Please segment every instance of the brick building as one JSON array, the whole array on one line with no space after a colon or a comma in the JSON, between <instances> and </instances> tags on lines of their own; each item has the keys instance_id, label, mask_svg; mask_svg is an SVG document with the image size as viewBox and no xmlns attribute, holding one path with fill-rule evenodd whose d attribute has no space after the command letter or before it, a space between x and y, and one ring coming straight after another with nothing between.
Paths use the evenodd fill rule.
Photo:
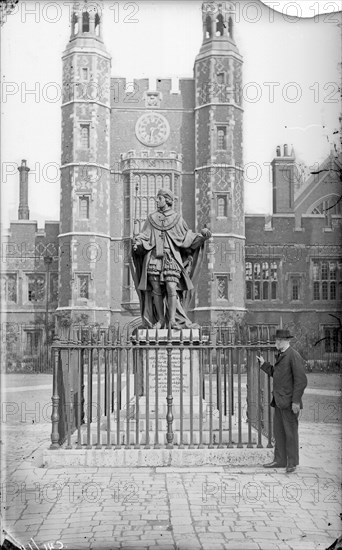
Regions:
<instances>
[{"instance_id":1,"label":"brick building","mask_svg":"<svg viewBox=\"0 0 342 550\"><path fill-rule=\"evenodd\" d=\"M294 152L279 147L272 163L273 185L273 216L246 215L244 211L243 162L243 123L242 86L243 61L234 38L234 18L215 9L209 1L203 4L203 41L194 63L194 77L186 79L136 80L129 88L124 78L111 78L111 59L103 42L101 15L76 4L72 15L70 39L62 56L63 70L61 179L60 222L47 222L44 230L37 230L37 223L29 220L28 199L28 168L24 160L20 170L20 200L18 221L12 223L4 243L6 250L6 272L2 276L6 321L24 327L23 346L28 353L44 336L44 330L35 328L44 314L56 312L60 322L87 322L107 326L111 324L132 325L139 323L139 306L129 268L129 242L134 230L155 207L155 192L162 187L171 189L177 197L176 205L192 229L199 230L206 224L214 234L207 248L199 284L191 312L193 319L202 324L223 324L246 323L254 328L288 326L295 330L299 342L312 347L311 339L323 339L318 348L321 354L341 352L340 307L342 290L340 183L341 158L331 155L315 174L299 185ZM52 256L52 263L43 259ZM57 273L59 277L57 304Z\"/></svg>"}]
</instances>

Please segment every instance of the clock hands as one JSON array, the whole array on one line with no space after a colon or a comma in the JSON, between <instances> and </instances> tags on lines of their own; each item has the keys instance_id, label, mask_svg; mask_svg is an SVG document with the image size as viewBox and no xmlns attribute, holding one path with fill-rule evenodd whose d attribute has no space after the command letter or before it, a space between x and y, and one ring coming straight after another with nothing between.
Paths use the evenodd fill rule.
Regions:
<instances>
[{"instance_id":1,"label":"clock hands","mask_svg":"<svg viewBox=\"0 0 342 550\"><path fill-rule=\"evenodd\" d=\"M156 132L154 131L159 129L156 127L151 127L150 131L150 135L149 136L151 142L154 136L153 135L153 133Z\"/></svg>"}]
</instances>

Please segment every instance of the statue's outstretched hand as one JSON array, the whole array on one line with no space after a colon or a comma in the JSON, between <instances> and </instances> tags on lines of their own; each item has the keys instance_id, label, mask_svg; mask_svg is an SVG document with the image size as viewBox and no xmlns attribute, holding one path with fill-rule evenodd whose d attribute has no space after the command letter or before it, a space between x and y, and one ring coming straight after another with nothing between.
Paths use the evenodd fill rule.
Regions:
<instances>
[{"instance_id":1,"label":"statue's outstretched hand","mask_svg":"<svg viewBox=\"0 0 342 550\"><path fill-rule=\"evenodd\" d=\"M212 235L211 231L207 228L203 228L201 231L202 236L206 238L207 239L209 239Z\"/></svg>"}]
</instances>

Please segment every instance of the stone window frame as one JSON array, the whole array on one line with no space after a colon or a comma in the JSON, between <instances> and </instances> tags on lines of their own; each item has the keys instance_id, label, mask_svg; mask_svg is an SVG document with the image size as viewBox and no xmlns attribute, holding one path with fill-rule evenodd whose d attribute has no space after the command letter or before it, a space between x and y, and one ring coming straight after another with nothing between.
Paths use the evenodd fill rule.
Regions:
<instances>
[{"instance_id":1,"label":"stone window frame","mask_svg":"<svg viewBox=\"0 0 342 550\"><path fill-rule=\"evenodd\" d=\"M288 298L289 302L296 303L303 303L304 297L304 280L306 279L306 275L302 272L287 272L285 278L286 283L287 281L287 290ZM293 285L297 282L298 283L297 288L298 296L296 299L294 296L294 292L296 287Z\"/></svg>"},{"instance_id":2,"label":"stone window frame","mask_svg":"<svg viewBox=\"0 0 342 550\"><path fill-rule=\"evenodd\" d=\"M46 300L46 271L25 271L24 275L25 275L24 279L23 298L23 303L26 304L44 304ZM35 277L42 276L44 279L44 294L41 300L30 300L29 297L29 278L33 276L37 276Z\"/></svg>"},{"instance_id":3,"label":"stone window frame","mask_svg":"<svg viewBox=\"0 0 342 550\"><path fill-rule=\"evenodd\" d=\"M89 77L90 73L89 67L85 66L82 66L81 69L81 81L85 82L89 81Z\"/></svg>"},{"instance_id":4,"label":"stone window frame","mask_svg":"<svg viewBox=\"0 0 342 550\"><path fill-rule=\"evenodd\" d=\"M76 270L72 276L72 280L74 285L74 289L73 296L75 301L79 303L83 303L87 304L93 300L94 282L94 277L93 272L80 270ZM88 277L88 297L80 297L80 277Z\"/></svg>"},{"instance_id":5,"label":"stone window frame","mask_svg":"<svg viewBox=\"0 0 342 550\"><path fill-rule=\"evenodd\" d=\"M215 281L216 299L217 301L221 301L228 302L229 300L229 283L232 279L231 273L227 272L229 273L215 273L214 275ZM226 297L220 297L219 294L219 280L222 279L225 281L226 295Z\"/></svg>"},{"instance_id":6,"label":"stone window frame","mask_svg":"<svg viewBox=\"0 0 342 550\"><path fill-rule=\"evenodd\" d=\"M219 122L215 124L216 128L216 132L215 134L216 138L215 147L216 151L227 151L228 143L228 126L230 126L226 123L221 123ZM222 131L220 130L224 130L224 134L223 138L224 144L223 142L224 147L219 147L219 131Z\"/></svg>"},{"instance_id":7,"label":"stone window frame","mask_svg":"<svg viewBox=\"0 0 342 550\"><path fill-rule=\"evenodd\" d=\"M280 272L281 265L279 260L266 258L260 258L256 259L246 259L245 266L246 301L254 301L263 303L267 301L271 302L275 302L280 299L280 287L279 283L281 279ZM247 270L251 264L251 270L249 273ZM274 278L274 271L276 272L276 276Z\"/></svg>"},{"instance_id":8,"label":"stone window frame","mask_svg":"<svg viewBox=\"0 0 342 550\"><path fill-rule=\"evenodd\" d=\"M232 192L229 191L225 192L219 192L215 193L215 202L216 218L221 219L226 219L228 216L229 205L229 201L231 198L231 193ZM225 212L224 216L220 216L219 213L219 200L224 198L225 202L225 206L224 210Z\"/></svg>"},{"instance_id":9,"label":"stone window frame","mask_svg":"<svg viewBox=\"0 0 342 550\"><path fill-rule=\"evenodd\" d=\"M5 272L1 272L0 274L1 280L2 278L5 282L5 290L4 294L5 294L2 298L6 303L11 304L18 304L19 293L18 292L19 288L18 287L19 280L18 273L15 271L7 271ZM9 300L8 295L8 277L12 277L11 276L15 277L15 300ZM1 281L1 295L2 293L2 287L3 283Z\"/></svg>"},{"instance_id":10,"label":"stone window frame","mask_svg":"<svg viewBox=\"0 0 342 550\"><path fill-rule=\"evenodd\" d=\"M91 193L83 192L77 192L77 198L78 196L77 205L77 216L79 220L81 220L86 221L90 219L90 206L92 199L92 195ZM81 215L82 211L82 207L81 203L85 198L87 201L87 215L88 216L84 217Z\"/></svg>"},{"instance_id":11,"label":"stone window frame","mask_svg":"<svg viewBox=\"0 0 342 550\"><path fill-rule=\"evenodd\" d=\"M312 300L315 302L331 303L342 298L342 261L338 258L310 258L310 281ZM335 269L332 269L331 263L335 265Z\"/></svg>"},{"instance_id":12,"label":"stone window frame","mask_svg":"<svg viewBox=\"0 0 342 550\"><path fill-rule=\"evenodd\" d=\"M323 353L342 353L342 327L337 325L323 324L319 326L320 328L322 336L321 342L323 346Z\"/></svg>"},{"instance_id":13,"label":"stone window frame","mask_svg":"<svg viewBox=\"0 0 342 550\"><path fill-rule=\"evenodd\" d=\"M134 223L135 212L137 215L137 222L140 232L148 215L156 210L156 195L159 189L171 189L175 197L173 208L178 213L181 207L180 200L182 185L181 174L176 173L171 169L157 169L135 169L126 175L124 196L125 200L125 226L126 230ZM136 195L136 186L138 183L138 191ZM129 216L126 215L129 211Z\"/></svg>"},{"instance_id":14,"label":"stone window frame","mask_svg":"<svg viewBox=\"0 0 342 550\"><path fill-rule=\"evenodd\" d=\"M91 135L91 122L89 121L81 121L83 122L79 122L79 128L80 134L79 132L80 139L80 143L79 145L81 150L89 150L90 148L91 138L90 133ZM85 127L88 131L87 138L87 144L85 147L84 142L83 129L85 129Z\"/></svg>"}]
</instances>

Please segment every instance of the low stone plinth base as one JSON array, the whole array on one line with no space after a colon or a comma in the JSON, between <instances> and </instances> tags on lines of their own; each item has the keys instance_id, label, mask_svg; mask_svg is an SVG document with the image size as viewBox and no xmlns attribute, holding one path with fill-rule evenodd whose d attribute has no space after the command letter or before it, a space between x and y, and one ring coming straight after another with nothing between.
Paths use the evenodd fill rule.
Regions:
<instances>
[{"instance_id":1,"label":"low stone plinth base","mask_svg":"<svg viewBox=\"0 0 342 550\"><path fill-rule=\"evenodd\" d=\"M273 449L265 448L248 448L227 448L181 449L177 448L169 449L164 448L160 449L77 449L71 449L45 450L43 456L44 466L52 468L83 467L110 467L117 468L140 467L193 467L206 465L211 466L230 466L234 467L249 466L260 466L265 462L271 461L273 457Z\"/></svg>"}]
</instances>

